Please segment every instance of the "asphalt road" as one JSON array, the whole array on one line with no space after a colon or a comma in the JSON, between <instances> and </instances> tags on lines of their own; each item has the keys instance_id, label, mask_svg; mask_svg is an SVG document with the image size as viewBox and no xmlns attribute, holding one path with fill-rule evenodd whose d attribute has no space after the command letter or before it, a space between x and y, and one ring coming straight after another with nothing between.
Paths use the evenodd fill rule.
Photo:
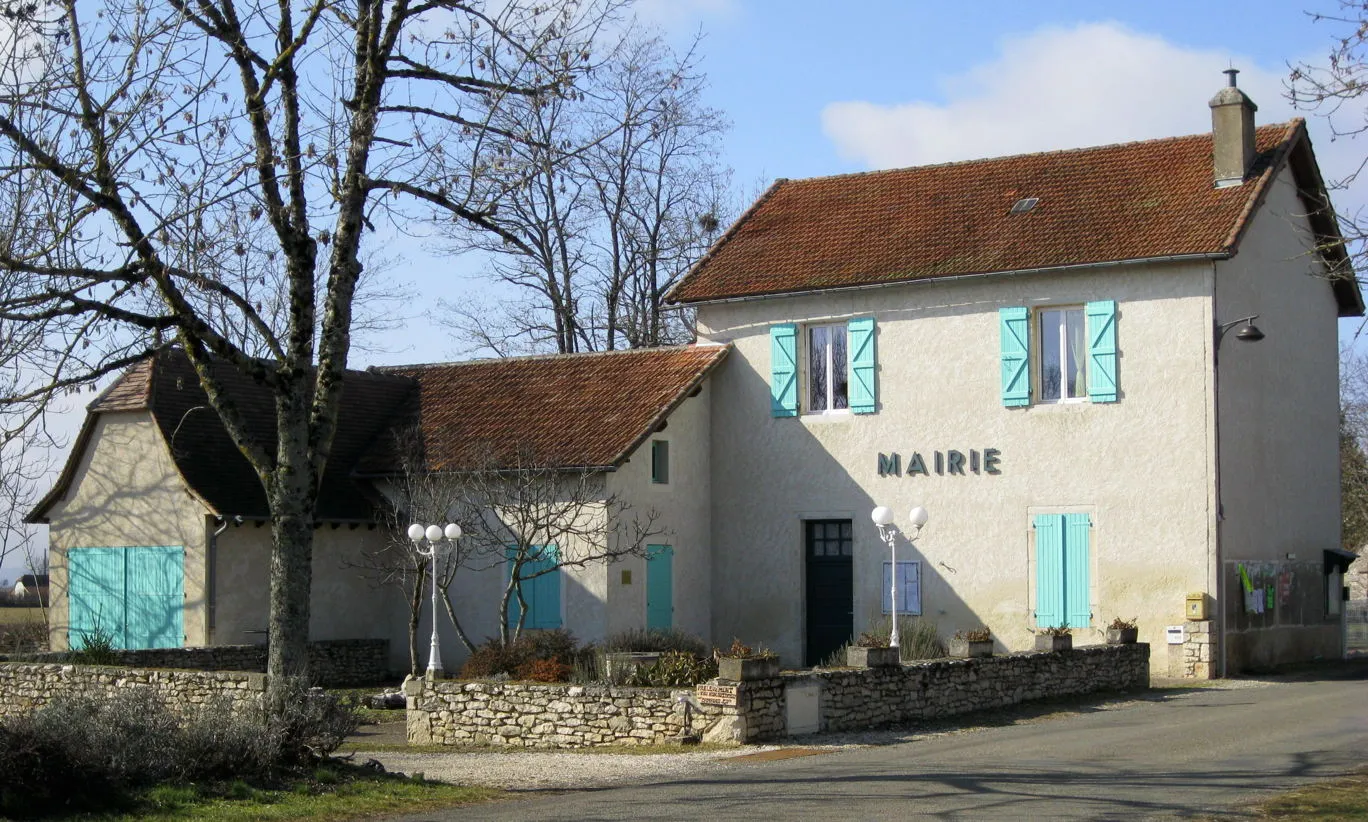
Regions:
<instances>
[{"instance_id":1,"label":"asphalt road","mask_svg":"<svg viewBox=\"0 0 1368 822\"><path fill-rule=\"evenodd\" d=\"M1196 815L1241 816L1241 804L1309 781L1348 773L1368 761L1368 686L1359 667L1348 679L1283 680L1218 689L1154 691L1133 702L1086 707L1071 716L779 761L739 763L693 778L633 787L553 794L406 817L407 822L428 820L636 820L821 819L825 820L938 819L1169 819Z\"/></svg>"}]
</instances>

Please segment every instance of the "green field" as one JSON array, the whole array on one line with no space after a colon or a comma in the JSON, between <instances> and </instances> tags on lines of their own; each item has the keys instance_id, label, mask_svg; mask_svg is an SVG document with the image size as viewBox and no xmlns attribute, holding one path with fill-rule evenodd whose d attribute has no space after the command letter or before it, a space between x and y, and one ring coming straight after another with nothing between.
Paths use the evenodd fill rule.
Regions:
<instances>
[{"instance_id":1,"label":"green field","mask_svg":"<svg viewBox=\"0 0 1368 822\"><path fill-rule=\"evenodd\" d=\"M0 607L0 626L19 625L44 622L43 609L36 607Z\"/></svg>"}]
</instances>

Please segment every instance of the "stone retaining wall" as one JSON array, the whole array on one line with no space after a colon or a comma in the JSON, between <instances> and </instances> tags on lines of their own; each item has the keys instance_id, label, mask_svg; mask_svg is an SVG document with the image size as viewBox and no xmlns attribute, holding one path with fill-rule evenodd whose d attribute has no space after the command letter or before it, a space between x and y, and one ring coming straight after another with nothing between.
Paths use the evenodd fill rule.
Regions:
<instances>
[{"instance_id":1,"label":"stone retaining wall","mask_svg":"<svg viewBox=\"0 0 1368 822\"><path fill-rule=\"evenodd\" d=\"M817 724L821 731L853 730L920 719L930 719L1061 696L1144 687L1149 683L1148 644L1091 646L1060 653L1025 653L976 659L944 659L905 665L899 668L824 671L808 674L821 682Z\"/></svg>"},{"instance_id":2,"label":"stone retaining wall","mask_svg":"<svg viewBox=\"0 0 1368 822\"><path fill-rule=\"evenodd\" d=\"M388 640L382 639L315 640L309 644L311 676L314 684L324 687L377 684L388 678ZM116 666L134 668L162 668L210 671L265 672L268 648L264 645L234 645L155 649L117 650ZM43 663L64 663L68 658L64 652L10 656L10 661Z\"/></svg>"},{"instance_id":3,"label":"stone retaining wall","mask_svg":"<svg viewBox=\"0 0 1368 822\"><path fill-rule=\"evenodd\" d=\"M1090 646L1061 653L1025 653L971 660L934 660L885 669L838 669L784 673L778 678L739 683L716 680L697 689L673 689L414 680L406 682L408 738L412 744L489 745L528 747L576 747L616 744L636 745L666 742L687 731L711 742L750 743L819 730L853 730L1011 705L1031 700L1101 691L1149 687L1149 645Z\"/></svg>"},{"instance_id":4,"label":"stone retaining wall","mask_svg":"<svg viewBox=\"0 0 1368 822\"><path fill-rule=\"evenodd\" d=\"M54 699L74 696L105 697L134 688L147 688L171 705L178 706L201 704L216 698L228 699L236 710L261 710L266 679L261 673L136 669L63 664L0 663L0 717L23 714L42 707Z\"/></svg>"}]
</instances>

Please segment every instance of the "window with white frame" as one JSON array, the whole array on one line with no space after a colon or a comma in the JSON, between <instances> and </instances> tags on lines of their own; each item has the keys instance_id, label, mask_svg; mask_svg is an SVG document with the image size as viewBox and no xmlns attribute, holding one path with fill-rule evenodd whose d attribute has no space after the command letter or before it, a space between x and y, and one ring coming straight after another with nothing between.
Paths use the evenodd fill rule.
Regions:
<instances>
[{"instance_id":1,"label":"window with white frame","mask_svg":"<svg viewBox=\"0 0 1368 822\"><path fill-rule=\"evenodd\" d=\"M1065 402L1081 400L1088 398L1086 361L1088 353L1084 307L1080 306L1043 308L1037 311L1037 331L1040 347L1038 378L1040 402Z\"/></svg>"},{"instance_id":2,"label":"window with white frame","mask_svg":"<svg viewBox=\"0 0 1368 822\"><path fill-rule=\"evenodd\" d=\"M826 413L849 410L848 382L849 378L847 332L846 323L822 325L811 325L807 327L806 411L810 413Z\"/></svg>"}]
</instances>

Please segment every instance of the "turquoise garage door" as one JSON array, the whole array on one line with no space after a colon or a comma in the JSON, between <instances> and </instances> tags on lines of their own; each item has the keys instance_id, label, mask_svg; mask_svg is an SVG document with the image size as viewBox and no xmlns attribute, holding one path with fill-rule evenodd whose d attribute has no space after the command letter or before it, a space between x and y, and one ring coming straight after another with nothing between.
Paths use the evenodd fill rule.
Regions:
<instances>
[{"instance_id":1,"label":"turquoise garage door","mask_svg":"<svg viewBox=\"0 0 1368 822\"><path fill-rule=\"evenodd\" d=\"M106 633L117 648L177 648L183 644L184 562L183 547L80 548L69 551L69 642L72 648L81 648L98 633Z\"/></svg>"}]
</instances>

